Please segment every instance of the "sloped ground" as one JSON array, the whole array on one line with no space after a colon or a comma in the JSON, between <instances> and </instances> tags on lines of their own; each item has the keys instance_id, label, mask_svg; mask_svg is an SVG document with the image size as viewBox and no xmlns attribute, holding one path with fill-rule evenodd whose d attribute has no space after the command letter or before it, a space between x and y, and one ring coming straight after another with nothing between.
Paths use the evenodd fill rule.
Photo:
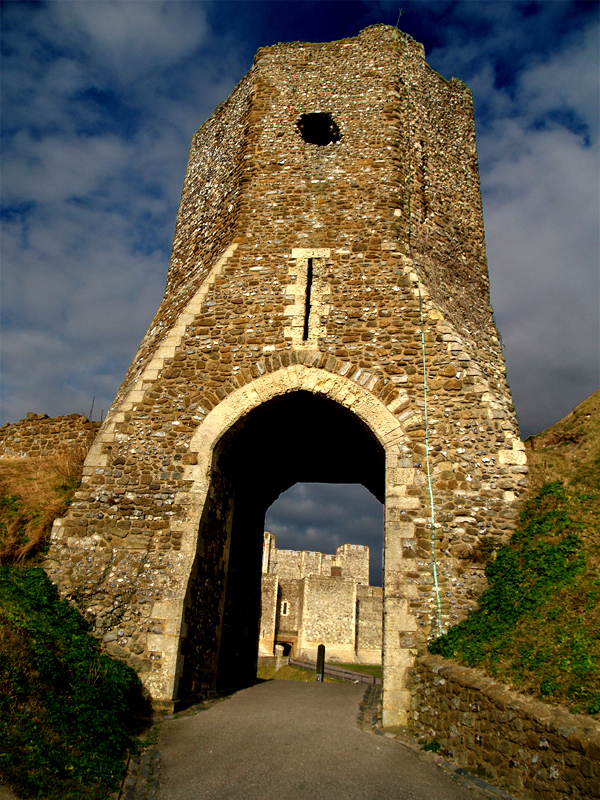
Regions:
<instances>
[{"instance_id":1,"label":"sloped ground","mask_svg":"<svg viewBox=\"0 0 600 800\"><path fill-rule=\"evenodd\" d=\"M131 711L139 700L134 675L100 654L82 619L65 604L61 606L50 583L36 567L36 554L44 549L53 519L65 511L79 482L82 456L57 463L28 463L23 460L0 460L0 557L3 561L0 603L0 686L4 699L0 707L0 781L10 783L22 797L70 798L103 797L120 781L130 732ZM565 704L573 711L600 715L600 392L596 393L554 426L536 437L528 451L531 470L531 487L520 530L488 565L489 593L482 598L481 609L431 649L483 668L496 678L548 701ZM100 727L76 728L75 719L101 719L94 711L103 709Z\"/></svg>"},{"instance_id":2,"label":"sloped ground","mask_svg":"<svg viewBox=\"0 0 600 800\"><path fill-rule=\"evenodd\" d=\"M529 441L527 452L531 471L529 496L523 512L519 529L506 547L499 549L487 566L489 588L480 599L479 609L430 647L431 651L486 670L493 677L547 701L566 705L571 711L600 715L600 390L586 400L560 422Z\"/></svg>"},{"instance_id":3,"label":"sloped ground","mask_svg":"<svg viewBox=\"0 0 600 800\"><path fill-rule=\"evenodd\" d=\"M98 642L89 634L87 622L67 603L58 599L57 590L37 564L37 555L45 549L53 520L65 512L80 481L84 450L41 459L0 459L0 672L0 784L10 785L19 797L52 800L102 800L121 784L127 750L133 746L134 725L146 711L138 678L132 669L100 652Z\"/></svg>"},{"instance_id":4,"label":"sloped ground","mask_svg":"<svg viewBox=\"0 0 600 800\"><path fill-rule=\"evenodd\" d=\"M0 560L4 563L12 563L32 558L44 548L47 544L54 519L64 515L80 482L87 448L80 448L44 458L0 458Z\"/></svg>"}]
</instances>

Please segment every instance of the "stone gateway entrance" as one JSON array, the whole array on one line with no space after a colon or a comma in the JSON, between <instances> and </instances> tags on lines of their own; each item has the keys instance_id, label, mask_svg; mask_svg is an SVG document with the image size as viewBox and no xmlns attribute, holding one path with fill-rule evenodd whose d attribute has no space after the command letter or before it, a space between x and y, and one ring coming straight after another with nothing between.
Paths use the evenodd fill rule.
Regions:
<instances>
[{"instance_id":1,"label":"stone gateway entrance","mask_svg":"<svg viewBox=\"0 0 600 800\"><path fill-rule=\"evenodd\" d=\"M375 25L354 38L325 44L285 44L259 50L250 72L193 138L163 299L85 463L83 483L67 517L56 522L45 568L59 587L89 618L108 651L134 665L157 705L193 700L216 688L241 686L254 676L259 640L261 562L265 511L278 495L298 481L360 482L385 504L383 628L384 725L405 723L411 700L407 681L414 658L436 634L462 619L484 587L482 555L511 534L527 472L489 298L471 96L462 82L445 80L426 65L422 46L394 28Z\"/></svg>"}]
</instances>

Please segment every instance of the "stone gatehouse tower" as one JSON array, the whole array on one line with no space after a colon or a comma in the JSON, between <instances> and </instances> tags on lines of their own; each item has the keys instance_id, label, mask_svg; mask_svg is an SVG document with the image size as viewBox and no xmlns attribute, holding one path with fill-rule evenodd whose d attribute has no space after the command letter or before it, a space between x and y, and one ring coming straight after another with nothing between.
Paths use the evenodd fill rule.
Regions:
<instances>
[{"instance_id":1,"label":"stone gatehouse tower","mask_svg":"<svg viewBox=\"0 0 600 800\"><path fill-rule=\"evenodd\" d=\"M164 297L86 461L82 487L68 516L56 524L46 569L56 583L90 618L108 650L133 664L157 703L190 700L213 688L242 684L254 674L260 613L261 557L265 511L280 493L298 481L359 482L385 503L384 660L384 724L404 722L411 697L406 682L413 659L431 637L463 617L485 585L480 554L510 534L526 469L489 297L471 94L459 80L445 80L425 63L423 47L393 27L375 25L354 38L323 44L283 44L259 50L249 73L193 137Z\"/></svg>"}]
</instances>

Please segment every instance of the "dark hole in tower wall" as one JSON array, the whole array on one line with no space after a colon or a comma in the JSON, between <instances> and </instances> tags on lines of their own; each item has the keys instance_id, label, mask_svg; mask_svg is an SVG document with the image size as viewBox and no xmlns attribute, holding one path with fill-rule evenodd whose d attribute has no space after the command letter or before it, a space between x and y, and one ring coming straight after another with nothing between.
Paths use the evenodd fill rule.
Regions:
<instances>
[{"instance_id":1,"label":"dark hole in tower wall","mask_svg":"<svg viewBox=\"0 0 600 800\"><path fill-rule=\"evenodd\" d=\"M297 126L304 141L308 143L323 146L339 141L342 137L338 126L331 114L325 113L308 113L301 115L297 122Z\"/></svg>"}]
</instances>

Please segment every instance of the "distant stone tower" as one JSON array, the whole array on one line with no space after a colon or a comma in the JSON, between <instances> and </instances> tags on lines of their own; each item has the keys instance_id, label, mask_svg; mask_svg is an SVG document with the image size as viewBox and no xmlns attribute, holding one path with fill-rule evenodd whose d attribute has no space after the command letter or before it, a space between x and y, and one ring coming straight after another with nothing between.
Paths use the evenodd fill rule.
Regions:
<instances>
[{"instance_id":1,"label":"distant stone tower","mask_svg":"<svg viewBox=\"0 0 600 800\"><path fill-rule=\"evenodd\" d=\"M404 723L411 699L406 680L414 658L438 632L464 617L484 586L482 556L511 532L526 468L489 298L471 92L458 80L446 81L425 63L423 47L393 27L375 25L351 39L322 44L287 43L260 50L250 71L193 138L163 301L137 353L86 462L82 487L68 516L56 524L46 569L62 590L88 615L109 651L133 663L157 704L191 700L215 688L244 684L253 674L257 654L264 513L277 496L297 481L360 482L385 503L384 652L384 723Z\"/></svg>"}]
</instances>

